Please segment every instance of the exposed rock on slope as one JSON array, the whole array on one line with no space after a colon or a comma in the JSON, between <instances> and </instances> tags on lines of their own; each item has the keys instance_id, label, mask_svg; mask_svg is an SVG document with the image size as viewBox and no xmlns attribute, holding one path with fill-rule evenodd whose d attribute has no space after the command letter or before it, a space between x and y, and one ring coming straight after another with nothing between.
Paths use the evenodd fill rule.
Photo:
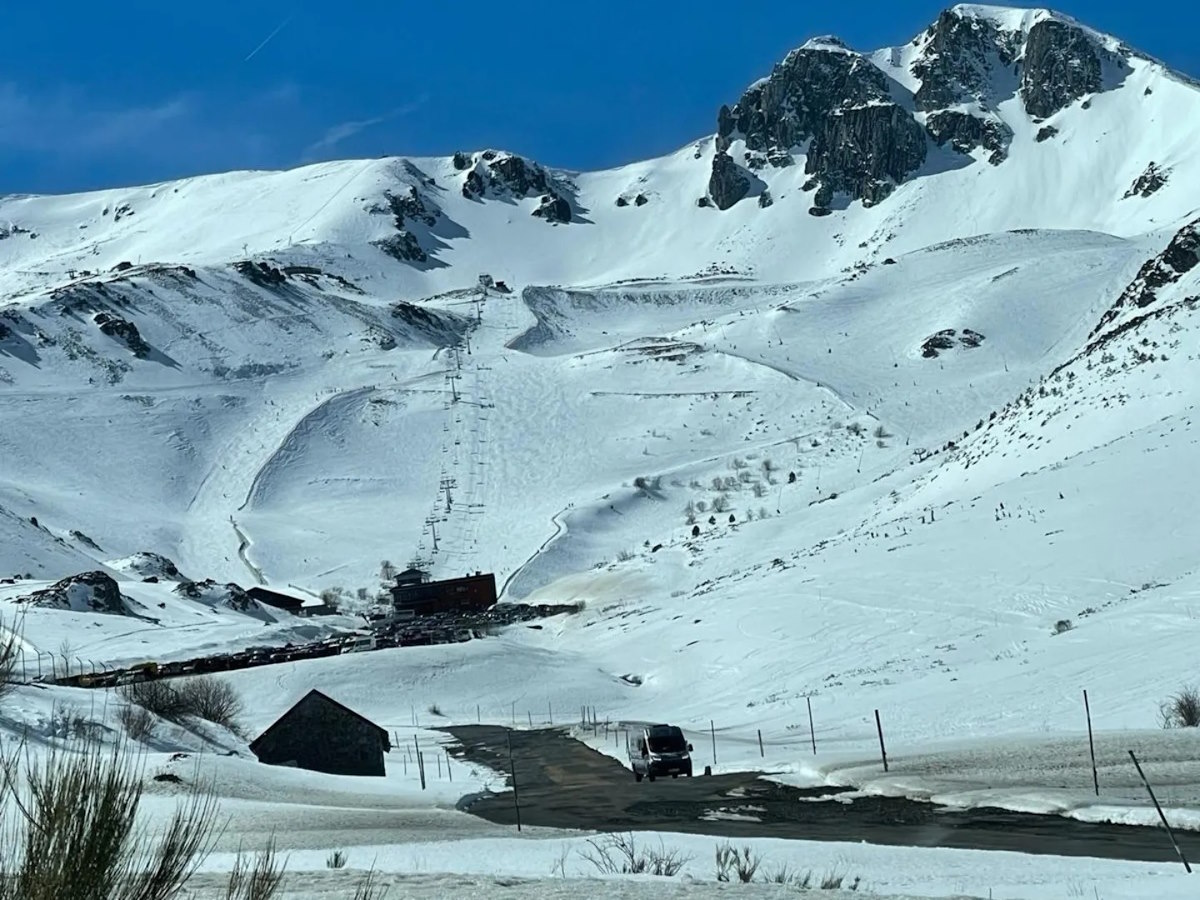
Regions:
<instances>
[{"instance_id":1,"label":"exposed rock on slope","mask_svg":"<svg viewBox=\"0 0 1200 900\"><path fill-rule=\"evenodd\" d=\"M95 315L93 320L99 328L101 332L112 337L122 340L137 357L145 357L150 352L150 347L141 336L135 324L114 314L106 312L100 312Z\"/></svg>"},{"instance_id":2,"label":"exposed rock on slope","mask_svg":"<svg viewBox=\"0 0 1200 900\"><path fill-rule=\"evenodd\" d=\"M1046 118L1089 94L1099 91L1102 86L1101 60L1095 43L1078 27L1055 19L1043 19L1030 29L1025 48L1020 92L1027 111L1032 116Z\"/></svg>"},{"instance_id":3,"label":"exposed rock on slope","mask_svg":"<svg viewBox=\"0 0 1200 900\"><path fill-rule=\"evenodd\" d=\"M150 552L139 552L128 557L111 561L106 564L114 570L144 578L154 577L177 581L188 581L179 570L173 561L162 555Z\"/></svg>"},{"instance_id":4,"label":"exposed rock on slope","mask_svg":"<svg viewBox=\"0 0 1200 900\"><path fill-rule=\"evenodd\" d=\"M127 599L121 594L116 581L105 572L93 571L66 578L49 587L18 598L16 602L42 608L123 615L127 613L126 606Z\"/></svg>"},{"instance_id":5,"label":"exposed rock on slope","mask_svg":"<svg viewBox=\"0 0 1200 900\"><path fill-rule=\"evenodd\" d=\"M781 158L807 149L806 172L814 176L812 186L825 188L825 193L842 192L871 205L889 195L897 183L919 168L926 158L926 142L923 128L904 110L892 101L886 76L867 58L851 51L835 38L822 38L790 53L769 77L750 87L733 107L722 107L718 115L718 151L727 150L733 140L743 139L747 150L763 154L774 165L781 165ZM747 195L730 166L733 160L720 151L714 158L709 192L723 210ZM714 184L728 205L720 204Z\"/></svg>"},{"instance_id":6,"label":"exposed rock on slope","mask_svg":"<svg viewBox=\"0 0 1200 900\"><path fill-rule=\"evenodd\" d=\"M708 193L716 207L721 210L726 210L745 197L749 191L751 182L742 168L737 165L727 153L719 152L714 159L708 187Z\"/></svg>"},{"instance_id":7,"label":"exposed rock on slope","mask_svg":"<svg viewBox=\"0 0 1200 900\"><path fill-rule=\"evenodd\" d=\"M483 200L489 197L503 199L519 199L540 194L541 202L532 214L551 222L566 223L572 220L572 207L566 196L566 187L558 183L542 166L517 155L487 149L476 158L469 158L464 154L455 154L454 163L456 169L468 169L462 185L462 193L466 198Z\"/></svg>"},{"instance_id":8,"label":"exposed rock on slope","mask_svg":"<svg viewBox=\"0 0 1200 900\"><path fill-rule=\"evenodd\" d=\"M1106 312L1091 335L1096 336L1124 313L1150 306L1159 300L1159 291L1166 286L1176 283L1200 263L1200 219L1196 219L1179 231L1160 255L1146 262L1142 267L1134 281L1126 288L1111 309Z\"/></svg>"},{"instance_id":9,"label":"exposed rock on slope","mask_svg":"<svg viewBox=\"0 0 1200 900\"><path fill-rule=\"evenodd\" d=\"M1130 188L1124 195L1124 199L1129 199L1135 197L1147 198L1156 193L1167 184L1170 172L1160 169L1156 163L1151 162L1143 173L1138 177Z\"/></svg>"},{"instance_id":10,"label":"exposed rock on slope","mask_svg":"<svg viewBox=\"0 0 1200 900\"><path fill-rule=\"evenodd\" d=\"M176 586L174 590L179 595L211 607L231 610L243 613L264 621L278 621L279 616L288 614L271 611L254 599L240 586L235 583L220 584L210 578L199 582L184 582Z\"/></svg>"},{"instance_id":11,"label":"exposed rock on slope","mask_svg":"<svg viewBox=\"0 0 1200 900\"><path fill-rule=\"evenodd\" d=\"M1013 65L1020 52L1021 34L1002 30L997 23L987 18L969 15L959 8L943 11L936 22L925 33L925 43L921 54L912 66L912 74L922 82L914 97L916 108L923 111L941 110L960 104L974 102L986 108L994 105L997 99L991 92L999 72Z\"/></svg>"}]
</instances>

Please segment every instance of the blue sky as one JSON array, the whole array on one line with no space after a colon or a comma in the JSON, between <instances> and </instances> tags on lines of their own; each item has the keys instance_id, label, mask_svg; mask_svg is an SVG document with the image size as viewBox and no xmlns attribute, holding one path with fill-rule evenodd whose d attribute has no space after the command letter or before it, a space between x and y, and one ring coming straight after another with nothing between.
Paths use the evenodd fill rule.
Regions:
<instances>
[{"instance_id":1,"label":"blue sky","mask_svg":"<svg viewBox=\"0 0 1200 900\"><path fill-rule=\"evenodd\" d=\"M753 3L740 13L734 3L609 0L605 3L495 2L426 3L308 0L194 4L126 0L113 4L41 1L6 4L0 72L0 192L59 192L162 180L191 174L241 168L286 167L320 159L390 155L435 155L490 146L513 149L551 165L582 169L604 167L664 153L715 129L715 112L792 48L815 34L836 33L861 50L905 42L934 20L945 3L903 0L826 3ZM1140 3L1064 0L1055 7L1200 77L1200 15L1191 1L1153 0Z\"/></svg>"}]
</instances>

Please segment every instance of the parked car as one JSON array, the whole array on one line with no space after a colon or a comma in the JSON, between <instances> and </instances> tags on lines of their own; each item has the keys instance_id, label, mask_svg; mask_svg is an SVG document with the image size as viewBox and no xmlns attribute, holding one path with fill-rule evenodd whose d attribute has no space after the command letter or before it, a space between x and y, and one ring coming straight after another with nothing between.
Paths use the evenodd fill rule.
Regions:
<instances>
[{"instance_id":1,"label":"parked car","mask_svg":"<svg viewBox=\"0 0 1200 900\"><path fill-rule=\"evenodd\" d=\"M630 765L636 781L640 782L645 778L653 782L656 777L668 775L674 778L680 775L691 777L693 773L691 754L693 747L686 740L681 729L677 726L665 724L634 727L627 734L627 749Z\"/></svg>"}]
</instances>

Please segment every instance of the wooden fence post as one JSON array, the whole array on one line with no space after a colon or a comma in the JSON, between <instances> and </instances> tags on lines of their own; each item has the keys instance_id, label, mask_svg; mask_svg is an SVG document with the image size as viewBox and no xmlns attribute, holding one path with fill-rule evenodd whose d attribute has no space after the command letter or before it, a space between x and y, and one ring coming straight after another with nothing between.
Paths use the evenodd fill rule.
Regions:
<instances>
[{"instance_id":1,"label":"wooden fence post","mask_svg":"<svg viewBox=\"0 0 1200 900\"><path fill-rule=\"evenodd\" d=\"M758 737L758 741L760 748L760 758L765 758L765 753L762 736L761 729L757 730Z\"/></svg>"},{"instance_id":2,"label":"wooden fence post","mask_svg":"<svg viewBox=\"0 0 1200 900\"><path fill-rule=\"evenodd\" d=\"M1095 753L1092 723L1087 689L1083 689L1083 695L1087 720L1089 741L1089 747L1093 776L1095 795L1099 797L1098 774Z\"/></svg>"},{"instance_id":3,"label":"wooden fence post","mask_svg":"<svg viewBox=\"0 0 1200 900\"><path fill-rule=\"evenodd\" d=\"M888 764L886 751L882 729L879 710L875 709L875 717L879 739L884 771L888 773Z\"/></svg>"},{"instance_id":4,"label":"wooden fence post","mask_svg":"<svg viewBox=\"0 0 1200 900\"><path fill-rule=\"evenodd\" d=\"M1140 777L1148 792L1174 848L1184 866L1186 871L1190 874L1192 870L1180 847L1160 805L1133 751L1129 750L1129 755L1133 761Z\"/></svg>"},{"instance_id":5,"label":"wooden fence post","mask_svg":"<svg viewBox=\"0 0 1200 900\"><path fill-rule=\"evenodd\" d=\"M811 740L813 753L816 754L815 731L813 721L813 717L811 705L811 697L806 697L806 700L810 725L810 738Z\"/></svg>"},{"instance_id":6,"label":"wooden fence post","mask_svg":"<svg viewBox=\"0 0 1200 900\"><path fill-rule=\"evenodd\" d=\"M710 719L710 730L712 746L712 750L713 766L715 766L717 762L715 736L715 726L714 721Z\"/></svg>"}]
</instances>

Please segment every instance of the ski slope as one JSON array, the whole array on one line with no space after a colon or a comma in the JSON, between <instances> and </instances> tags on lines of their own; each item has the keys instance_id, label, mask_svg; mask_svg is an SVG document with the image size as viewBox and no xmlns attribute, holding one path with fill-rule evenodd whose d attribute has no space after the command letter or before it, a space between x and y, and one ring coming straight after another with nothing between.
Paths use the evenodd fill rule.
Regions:
<instances>
[{"instance_id":1,"label":"ski slope","mask_svg":"<svg viewBox=\"0 0 1200 900\"><path fill-rule=\"evenodd\" d=\"M702 208L716 144L709 136L665 157L593 174L546 170L573 210L569 224L535 218L539 196L462 190L487 157L330 162L285 172L237 172L86 195L0 198L0 577L0 615L36 660L51 654L115 665L312 638L355 620L262 619L178 596L172 583L145 583L130 556L161 553L189 576L305 594L379 592L381 563L422 563L438 578L492 570L507 602L583 603L583 612L480 641L291 663L224 675L251 700L247 728L262 729L312 686L327 690L391 728L575 714L585 704L613 721L669 720L719 737L720 768L764 768L786 781L1142 824L1155 820L1123 753L1139 749L1176 825L1200 829L1200 778L1184 735L1161 732L1158 705L1191 679L1200 592L1195 518L1200 278L1185 225L1198 219L1200 93L1194 84L1134 52L1119 83L1035 123L1015 95L991 110L1014 134L1003 164L941 150L883 202L811 217L804 162L756 172L774 203ZM1110 864L1104 874L1010 875L1014 867L964 856L860 850L881 892L1049 897L1095 882L1103 896L1135 896L1147 868ZM25 606L17 600L72 573L107 570L154 621ZM94 704L92 694L23 687L0 728L34 725L48 739L54 703ZM237 759L219 764L254 836L275 801L248 794L259 770ZM404 214L427 259L402 261L379 246L398 232L391 200L416 191L425 212ZM499 776L481 771L435 797L447 841L478 837L446 807ZM911 92L921 39L870 57L899 90ZM543 874L547 841L526 853L489 834L485 861L513 852L512 876ZM418 804L392 758L384 798L326 798L329 805ZM957 10L1024 33L1049 13L969 6ZM1105 794L1092 797L1081 692L1089 691ZM450 849L386 850L387 866L410 867L413 852L453 867ZM339 836L347 845L385 843L374 826L351 822ZM876 770L875 709L885 722L892 772ZM1170 177L1146 196L1129 189L1152 163ZM277 786L289 805L314 785L294 772ZM184 735L163 735L161 751L202 746ZM819 752L808 751L808 702ZM481 274L512 289L480 288Z\"/></svg>"}]
</instances>

